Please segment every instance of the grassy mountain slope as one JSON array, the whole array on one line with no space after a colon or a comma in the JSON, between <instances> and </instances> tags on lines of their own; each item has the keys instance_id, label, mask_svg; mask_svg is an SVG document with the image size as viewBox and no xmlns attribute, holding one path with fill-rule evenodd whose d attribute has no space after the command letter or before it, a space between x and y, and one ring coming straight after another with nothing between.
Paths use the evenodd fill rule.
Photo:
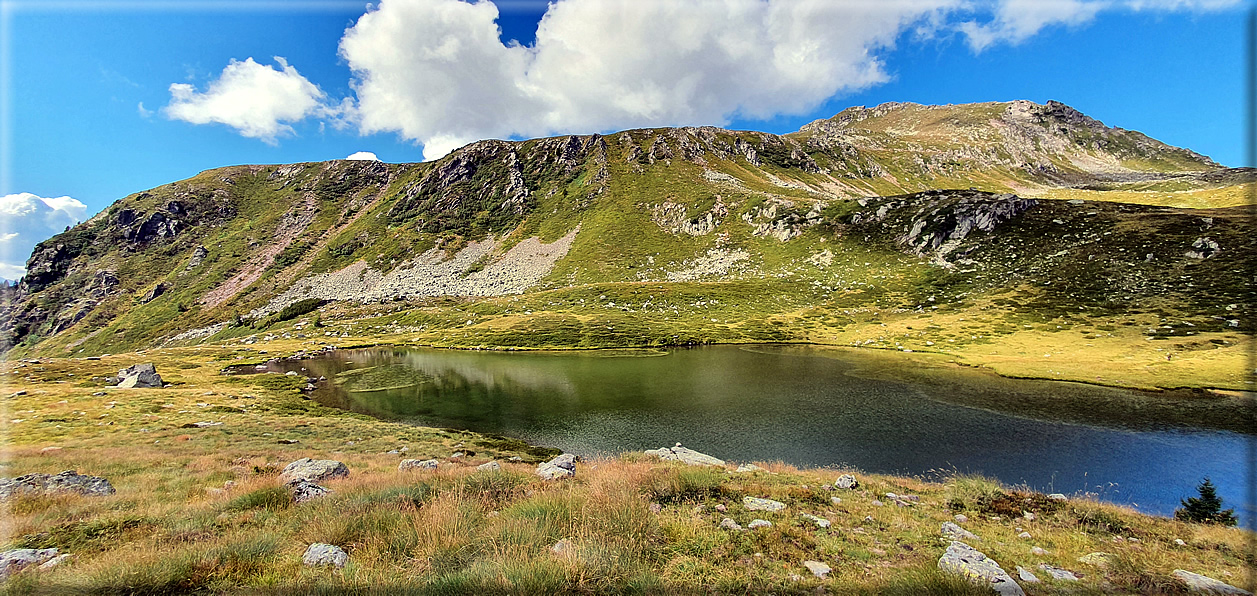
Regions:
<instances>
[{"instance_id":1,"label":"grassy mountain slope","mask_svg":"<svg viewBox=\"0 0 1257 596\"><path fill-rule=\"evenodd\" d=\"M1084 361L1052 371L1024 357L1027 337L1065 351L1112 350L1131 355L1129 370L1105 381L1142 386L1198 385L1243 388L1237 373L1226 372L1241 354L1247 306L1239 276L1253 249L1242 204L1253 174L1221 167L1201 155L1102 124L1058 103L1011 102L949 106L897 104L851 109L786 136L712 128L650 129L513 142L482 140L432 163L335 162L223 168L124 198L88 221L39 245L2 324L14 354L80 355L286 333L318 343L310 327L279 312L289 303L308 297L341 335L452 346L589 347L716 342L797 341L944 352L966 362L996 364L1015 374L1094 380ZM540 279L522 297L492 289L522 271ZM532 258L530 250L575 234L554 260Z\"/></svg>"}]
</instances>

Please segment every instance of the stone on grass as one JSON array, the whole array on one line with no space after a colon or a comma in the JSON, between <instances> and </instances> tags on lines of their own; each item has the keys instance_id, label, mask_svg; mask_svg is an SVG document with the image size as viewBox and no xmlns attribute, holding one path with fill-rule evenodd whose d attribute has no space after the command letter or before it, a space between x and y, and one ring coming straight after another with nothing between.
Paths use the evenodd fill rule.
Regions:
<instances>
[{"instance_id":1,"label":"stone on grass","mask_svg":"<svg viewBox=\"0 0 1257 596\"><path fill-rule=\"evenodd\" d=\"M836 505L838 505L842 503L842 502L841 498L835 496L830 498L831 504Z\"/></svg>"},{"instance_id":2,"label":"stone on grass","mask_svg":"<svg viewBox=\"0 0 1257 596\"><path fill-rule=\"evenodd\" d=\"M346 477L350 474L347 466L342 462L334 460L314 460L310 458L302 458L287 465L280 474L280 479L283 483L291 485L303 481L313 483L334 478Z\"/></svg>"},{"instance_id":3,"label":"stone on grass","mask_svg":"<svg viewBox=\"0 0 1257 596\"><path fill-rule=\"evenodd\" d=\"M1041 583L1041 581L1030 571L1018 565L1016 569L1019 578L1022 582L1031 583Z\"/></svg>"},{"instance_id":4,"label":"stone on grass","mask_svg":"<svg viewBox=\"0 0 1257 596\"><path fill-rule=\"evenodd\" d=\"M57 548L41 549L33 549L25 548L0 551L0 579L6 578L10 575L27 567L40 565L56 557L58 553Z\"/></svg>"},{"instance_id":5,"label":"stone on grass","mask_svg":"<svg viewBox=\"0 0 1257 596\"><path fill-rule=\"evenodd\" d=\"M970 520L964 514L958 514L954 516L955 523L966 523Z\"/></svg>"},{"instance_id":6,"label":"stone on grass","mask_svg":"<svg viewBox=\"0 0 1257 596\"><path fill-rule=\"evenodd\" d=\"M348 555L344 550L337 546L321 543L310 544L302 558L303 564L307 566L333 566L337 568L343 568L346 564L348 560Z\"/></svg>"},{"instance_id":7,"label":"stone on grass","mask_svg":"<svg viewBox=\"0 0 1257 596\"><path fill-rule=\"evenodd\" d=\"M119 383L115 386L118 388L160 388L164 385L161 378L156 372L153 363L140 363L119 371L118 375Z\"/></svg>"},{"instance_id":8,"label":"stone on grass","mask_svg":"<svg viewBox=\"0 0 1257 596\"><path fill-rule=\"evenodd\" d=\"M688 465L725 466L725 461L681 446L679 442L675 446L670 448L666 447L658 449L645 451L645 454L655 456L664 461L679 461Z\"/></svg>"},{"instance_id":9,"label":"stone on grass","mask_svg":"<svg viewBox=\"0 0 1257 596\"><path fill-rule=\"evenodd\" d=\"M1063 494L1059 493L1054 493L1047 495L1048 499L1055 501L1068 501L1067 497Z\"/></svg>"},{"instance_id":10,"label":"stone on grass","mask_svg":"<svg viewBox=\"0 0 1257 596\"><path fill-rule=\"evenodd\" d=\"M1069 581L1078 581L1079 579L1075 574L1065 569L1045 564L1040 564L1038 567L1045 572L1051 577L1056 580Z\"/></svg>"},{"instance_id":11,"label":"stone on grass","mask_svg":"<svg viewBox=\"0 0 1257 596\"><path fill-rule=\"evenodd\" d=\"M785 508L786 504L773 500L764 498L750 497L743 497L743 502L747 509L755 511L763 511L774 512L779 511Z\"/></svg>"},{"instance_id":12,"label":"stone on grass","mask_svg":"<svg viewBox=\"0 0 1257 596\"><path fill-rule=\"evenodd\" d=\"M1031 534L1030 533L1024 531L1017 534L1017 538L1028 539L1032 538Z\"/></svg>"},{"instance_id":13,"label":"stone on grass","mask_svg":"<svg viewBox=\"0 0 1257 596\"><path fill-rule=\"evenodd\" d=\"M1197 593L1225 596L1252 596L1252 593L1242 589L1205 576L1180 569L1176 569L1171 573L1174 577L1186 583L1190 591Z\"/></svg>"},{"instance_id":14,"label":"stone on grass","mask_svg":"<svg viewBox=\"0 0 1257 596\"><path fill-rule=\"evenodd\" d=\"M1178 546L1186 546L1186 542L1181 539L1177 538L1174 540L1174 544Z\"/></svg>"},{"instance_id":15,"label":"stone on grass","mask_svg":"<svg viewBox=\"0 0 1257 596\"><path fill-rule=\"evenodd\" d=\"M959 541L953 541L938 563L939 569L946 573L957 575L977 585L989 587L1002 596L1025 596L1025 592L996 562L967 544Z\"/></svg>"},{"instance_id":16,"label":"stone on grass","mask_svg":"<svg viewBox=\"0 0 1257 596\"><path fill-rule=\"evenodd\" d=\"M64 563L68 560L72 558L73 555L67 553L58 555L50 559L39 565L38 569L43 570L48 570Z\"/></svg>"},{"instance_id":17,"label":"stone on grass","mask_svg":"<svg viewBox=\"0 0 1257 596\"><path fill-rule=\"evenodd\" d=\"M770 527L774 524L766 520L758 519L754 519L748 524L748 528L752 529L756 529L762 527Z\"/></svg>"},{"instance_id":18,"label":"stone on grass","mask_svg":"<svg viewBox=\"0 0 1257 596\"><path fill-rule=\"evenodd\" d=\"M477 470L484 471L497 471L501 470L501 465L495 460L477 466Z\"/></svg>"},{"instance_id":19,"label":"stone on grass","mask_svg":"<svg viewBox=\"0 0 1257 596\"><path fill-rule=\"evenodd\" d=\"M300 504L323 497L334 492L327 488L311 482L303 481L299 481L289 485L291 490L294 502Z\"/></svg>"},{"instance_id":20,"label":"stone on grass","mask_svg":"<svg viewBox=\"0 0 1257 596\"><path fill-rule=\"evenodd\" d=\"M414 459L404 459L399 462L398 471L415 470L436 470L439 466L439 461L435 459L422 460Z\"/></svg>"},{"instance_id":21,"label":"stone on grass","mask_svg":"<svg viewBox=\"0 0 1257 596\"><path fill-rule=\"evenodd\" d=\"M808 560L803 562L803 565L818 578L823 579L833 570L828 565L822 562Z\"/></svg>"},{"instance_id":22,"label":"stone on grass","mask_svg":"<svg viewBox=\"0 0 1257 596\"><path fill-rule=\"evenodd\" d=\"M855 489L859 487L859 483L855 476L848 474L843 474L837 478L834 484L835 487L841 489Z\"/></svg>"},{"instance_id":23,"label":"stone on grass","mask_svg":"<svg viewBox=\"0 0 1257 596\"><path fill-rule=\"evenodd\" d=\"M576 455L564 453L547 462L540 463L535 473L544 480L554 480L564 478L573 477L575 473L575 469Z\"/></svg>"},{"instance_id":24,"label":"stone on grass","mask_svg":"<svg viewBox=\"0 0 1257 596\"><path fill-rule=\"evenodd\" d=\"M812 522L821 528L828 528L831 526L831 522L827 519L818 516L805 513L802 513L800 516Z\"/></svg>"},{"instance_id":25,"label":"stone on grass","mask_svg":"<svg viewBox=\"0 0 1257 596\"><path fill-rule=\"evenodd\" d=\"M941 527L941 533L946 537L955 540L981 540L978 536L964 529L952 522L944 522Z\"/></svg>"},{"instance_id":26,"label":"stone on grass","mask_svg":"<svg viewBox=\"0 0 1257 596\"><path fill-rule=\"evenodd\" d=\"M1048 554L1046 550L1040 547L1036 546L1031 548L1031 554L1038 556L1044 556Z\"/></svg>"},{"instance_id":27,"label":"stone on grass","mask_svg":"<svg viewBox=\"0 0 1257 596\"><path fill-rule=\"evenodd\" d=\"M762 471L766 471L765 469L760 467L753 464L746 464L744 465L740 465L736 470L736 472L741 473L757 472Z\"/></svg>"},{"instance_id":28,"label":"stone on grass","mask_svg":"<svg viewBox=\"0 0 1257 596\"><path fill-rule=\"evenodd\" d=\"M743 529L740 525L730 518L723 518L719 525L720 529L733 530L737 530L739 531Z\"/></svg>"},{"instance_id":29,"label":"stone on grass","mask_svg":"<svg viewBox=\"0 0 1257 596\"><path fill-rule=\"evenodd\" d=\"M0 503L21 495L32 495L78 494L86 496L105 496L115 494L115 490L106 478L79 474L71 469L54 475L34 473L12 478L0 478Z\"/></svg>"}]
</instances>

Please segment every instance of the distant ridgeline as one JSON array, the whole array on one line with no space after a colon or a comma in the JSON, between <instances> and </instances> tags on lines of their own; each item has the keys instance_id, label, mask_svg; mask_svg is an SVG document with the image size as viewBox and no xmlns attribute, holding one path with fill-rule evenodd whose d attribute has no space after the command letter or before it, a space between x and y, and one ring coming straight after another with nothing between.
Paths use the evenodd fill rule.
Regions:
<instances>
[{"instance_id":1,"label":"distant ridgeline","mask_svg":"<svg viewBox=\"0 0 1257 596\"><path fill-rule=\"evenodd\" d=\"M569 330L546 341L596 347L612 313L631 328L634 320L665 319L700 301L743 304L759 323L735 328L715 317L692 318L686 336L645 325L636 337L607 332L608 345L653 345L699 341L827 341L837 331L899 315L993 307L1045 319L1084 315L1111 324L1136 324L1137 315L1175 321L1168 331L1158 324L1143 333L1173 336L1189 324L1193 333L1249 331L1244 270L1254 255L1250 223L1242 207L1253 172L1222 167L1205 156L1096 121L1061 103L1014 102L940 106L898 103L852 108L786 135L703 127L629 130L612 134L472 143L435 162L407 164L355 161L226 167L125 197L89 220L36 246L0 320L4 349L60 357L220 340L334 312L340 321L379 315L381 304L408 304L438 313L406 330L437 343L457 329L473 343L534 346L539 328ZM606 304L610 292L638 292L673 297L672 311L642 298L633 309ZM551 314L510 311L510 296L552 292ZM510 323L480 325L485 319L510 315ZM1012 319L999 333L1019 332Z\"/></svg>"}]
</instances>

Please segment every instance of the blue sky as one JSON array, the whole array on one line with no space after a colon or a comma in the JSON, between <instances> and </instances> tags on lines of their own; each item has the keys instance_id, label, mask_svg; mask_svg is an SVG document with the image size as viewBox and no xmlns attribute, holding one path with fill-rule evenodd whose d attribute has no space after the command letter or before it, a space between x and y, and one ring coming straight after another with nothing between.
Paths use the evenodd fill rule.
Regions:
<instances>
[{"instance_id":1,"label":"blue sky","mask_svg":"<svg viewBox=\"0 0 1257 596\"><path fill-rule=\"evenodd\" d=\"M363 2L3 1L5 106L0 157L0 277L15 277L34 243L130 194L222 165L338 159L365 150L388 162L422 161L479 138L523 138L551 134L601 132L639 126L709 124L782 133L852 106L903 100L934 104L1021 99L1063 101L1102 121L1206 154L1225 165L1242 166L1244 8L1236 0L720 0L700 4L646 0L556 0L470 4L456 0L385 0L369 10Z\"/></svg>"}]
</instances>

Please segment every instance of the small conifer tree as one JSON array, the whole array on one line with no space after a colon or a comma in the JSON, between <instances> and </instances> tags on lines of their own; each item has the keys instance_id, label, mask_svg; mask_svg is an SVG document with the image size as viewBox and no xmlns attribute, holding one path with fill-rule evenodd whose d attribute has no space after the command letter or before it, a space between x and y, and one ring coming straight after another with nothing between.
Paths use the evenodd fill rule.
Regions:
<instances>
[{"instance_id":1,"label":"small conifer tree","mask_svg":"<svg viewBox=\"0 0 1257 596\"><path fill-rule=\"evenodd\" d=\"M1221 510L1222 500L1216 493L1216 488L1207 476L1197 488L1200 497L1190 497L1185 500L1180 500L1183 507L1175 511L1175 518L1189 522L1219 524L1226 526L1235 526L1238 522L1233 509Z\"/></svg>"}]
</instances>

